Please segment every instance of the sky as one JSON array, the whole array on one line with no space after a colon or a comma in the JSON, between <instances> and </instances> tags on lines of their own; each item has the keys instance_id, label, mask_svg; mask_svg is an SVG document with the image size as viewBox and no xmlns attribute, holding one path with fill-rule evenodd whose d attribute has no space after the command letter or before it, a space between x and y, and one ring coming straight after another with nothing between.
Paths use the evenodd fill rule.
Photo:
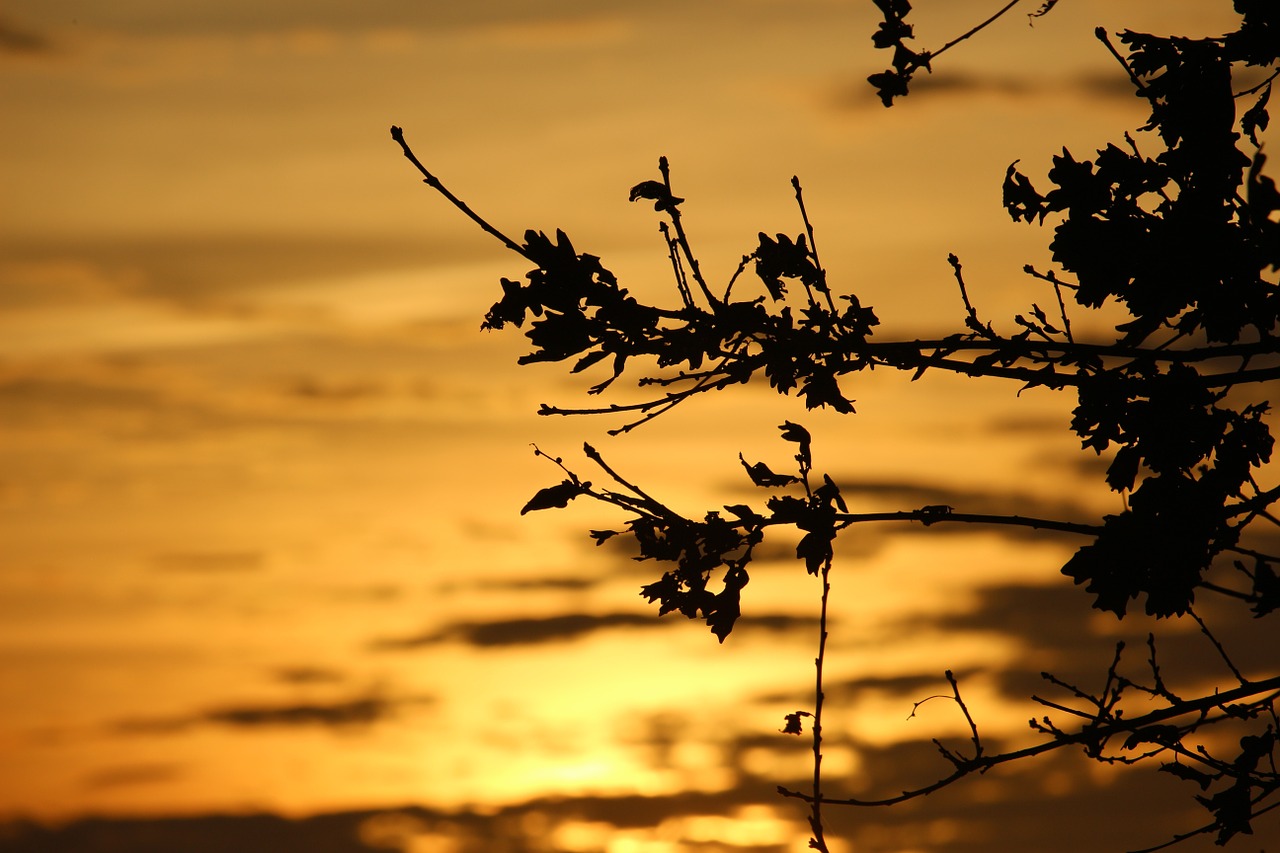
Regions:
<instances>
[{"instance_id":1,"label":"sky","mask_svg":"<svg viewBox=\"0 0 1280 853\"><path fill-rule=\"evenodd\" d=\"M1231 25L1230 3L1064 1L1032 26L1020 9L949 53L890 111L864 81L887 64L868 40L879 17L872 3L823 0L478 3L9 0L0 15L0 746L0 850L133 850L144 835L172 849L800 851L807 842L803 810L773 792L807 774L806 742L780 734L784 715L811 702L817 590L780 541L753 572L740 625L722 646L699 623L657 618L636 592L658 572L611 545L595 549L585 531L619 524L603 507L519 515L530 495L562 476L531 444L585 471L584 439L655 494L692 514L754 498L736 456L788 462L776 424L798 419L813 431L815 460L858 509L907 509L931 503L1086 520L1120 508L1098 477L1104 465L1066 432L1071 398L940 377L859 376L856 417L813 411L754 386L691 402L620 439L604 434L617 420L539 418L539 403L585 404L592 375L516 365L520 336L478 330L502 278L527 268L426 187L388 135L393 123L445 185L507 233L561 228L644 298L673 298L654 212L626 196L667 155L691 239L709 276L724 282L761 232L801 232L790 181L797 174L831 280L876 308L886 335L924 335L963 322L946 254L959 254L978 311L999 321L1051 297L1019 272L1027 262L1046 268L1049 231L1010 222L999 200L1008 163L1041 177L1063 146L1087 155L1146 119L1094 27L1215 35ZM945 772L929 738L965 743L967 725L945 702L914 703L945 690L950 668L992 741L1023 744L1042 669L1069 679L1100 676L1119 638L1140 649L1152 629L1194 690L1231 682L1200 635L1182 625L1103 620L1057 571L1075 546L1068 538L861 529L842 540L834 580L826 770L836 792L895 792ZM1055 756L892 810L833 815L834 850L885 853L1114 849L1153 844L1203 821L1182 782ZM984 0L920 1L913 15L922 47L943 44L999 7ZM1280 843L1274 819L1241 849ZM1249 646L1251 625L1222 624L1221 634Z\"/></svg>"}]
</instances>

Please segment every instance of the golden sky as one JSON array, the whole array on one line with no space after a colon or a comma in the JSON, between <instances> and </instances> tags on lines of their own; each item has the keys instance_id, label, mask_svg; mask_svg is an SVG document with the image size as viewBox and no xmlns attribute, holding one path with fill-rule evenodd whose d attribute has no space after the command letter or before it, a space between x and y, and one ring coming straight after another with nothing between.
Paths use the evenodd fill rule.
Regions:
<instances>
[{"instance_id":1,"label":"golden sky","mask_svg":"<svg viewBox=\"0 0 1280 853\"><path fill-rule=\"evenodd\" d=\"M1046 266L1049 232L1009 222L999 188L1009 162L1038 177L1064 145L1086 156L1146 118L1118 67L1091 35L1097 26L1213 36L1232 24L1229 2L1066 0L1032 27L1018 10L944 57L901 104L885 111L863 79L887 63L870 45L874 4L831 0L364 2L10 0L0 11L0 785L0 817L51 820L418 808L350 822L392 849L678 850L713 841L726 850L804 850L800 810L772 796L772 783L805 774L804 755L778 732L783 714L808 701L816 590L790 561L757 569L743 601L748 617L723 647L700 624L657 619L635 592L653 571L583 535L618 521L597 507L518 516L524 500L559 476L529 445L574 458L584 438L678 507L697 513L750 496L735 455L786 461L775 425L801 419L814 431L816 460L866 509L950 503L1094 515L1117 508L1065 426L1073 400L954 380L868 375L853 391L861 414L845 419L749 388L693 403L622 439L603 437L617 422L538 419L539 402L581 403L592 380L515 364L521 339L477 330L501 278L526 268L423 185L387 134L399 124L421 159L455 192L507 233L561 228L647 299L671 297L654 211L626 197L668 155L690 236L710 275L723 282L762 231L800 233L789 180L798 174L831 281L875 307L888 333L914 336L964 319L945 256L959 253L980 312L999 321L1050 297L1019 273L1025 262ZM944 668L962 673L993 734L1025 738L1027 673L1101 671L1116 634L1056 572L1073 543L978 534L921 537L871 532L849 539L836 575L830 770L858 789L937 773L936 759L907 741L966 733L940 702L905 721L914 701L945 688ZM1032 778L1007 772L985 791L844 820L848 851L968 851L1033 837L1055 798L1104 817L1152 794L1124 777L1093 778L1062 762ZM938 46L999 7L984 0L921 0L914 15L920 46ZM1118 844L1154 842L1145 824L1113 829ZM1080 849L1069 827L1056 850Z\"/></svg>"}]
</instances>

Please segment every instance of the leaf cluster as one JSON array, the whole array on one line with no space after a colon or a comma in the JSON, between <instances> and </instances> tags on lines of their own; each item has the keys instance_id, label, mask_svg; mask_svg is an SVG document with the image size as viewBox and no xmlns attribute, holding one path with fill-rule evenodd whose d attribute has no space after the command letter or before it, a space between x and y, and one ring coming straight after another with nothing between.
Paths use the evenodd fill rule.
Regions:
<instances>
[{"instance_id":1,"label":"leaf cluster","mask_svg":"<svg viewBox=\"0 0 1280 853\"><path fill-rule=\"evenodd\" d=\"M1093 607L1122 619L1135 601L1156 618L1193 618L1221 653L1239 686L1220 694L1186 700L1163 684L1152 639L1149 683L1121 675L1119 651L1098 694L1049 678L1074 697L1075 705L1036 700L1079 721L1078 729L1033 719L1045 742L1014 753L987 755L951 674L952 696L973 731L973 756L939 746L955 772L920 789L867 805L907 800L1007 761L1074 744L1096 761L1127 764L1163 756L1162 770L1195 785L1212 822L1188 835L1216 833L1220 844L1250 831L1250 822L1280 794L1274 759L1280 679L1250 680L1241 674L1194 610L1201 597L1214 594L1261 620L1280 609L1280 556L1261 549L1277 531L1280 485L1266 485L1274 448L1265 393L1280 377L1280 196L1259 143L1280 55L1280 5L1268 0L1234 0L1241 26L1219 38L1189 39L1124 31L1117 36L1124 53L1098 32L1148 107L1146 154L1129 134L1082 160L1065 148L1051 160L1045 193L1013 163L1004 174L1002 203L1015 222L1052 226L1052 270L1024 269L1047 298L1012 318L1013 332L980 317L955 254L948 258L965 312L955 331L933 339L875 337L881 318L854 293L838 293L821 261L798 179L792 179L803 232L759 236L727 281L713 291L692 247L665 157L659 160L659 177L632 186L629 200L653 202L676 293L674 305L645 304L631 295L595 255L579 252L565 234L528 231L518 244L473 213L417 162L396 128L393 135L433 188L532 265L521 281L501 279L502 295L485 316L484 329L523 328L532 348L519 363L572 361L575 374L607 360L611 373L589 389L599 395L624 375L657 392L643 402L570 409L542 404L542 415L623 414L623 433L702 393L759 380L806 405L853 415L854 374L877 368L906 372L913 380L933 370L1071 392L1077 400L1068 426L1086 451L1110 455L1103 480L1122 497L1124 509L1096 523L971 513L946 505L852 514L831 477L814 475L811 434L790 420L778 428L794 451L795 469L780 470L738 454L749 482L769 492L762 508L736 503L692 517L676 512L617 474L589 444L583 450L612 482L606 489L581 479L556 458L564 479L534 494L521 512L565 507L580 496L613 505L627 516L622 529L591 531L597 545L621 535L631 540L639 560L662 565L660 577L639 591L659 612L703 620L722 643L740 618L752 555L772 527L790 527L799 535L794 557L823 585L813 795L797 795L814 805L815 845L821 843L819 792L821 668L829 574L839 533L859 523L994 524L1056 530L1085 538L1061 572L1091 596ZM936 51L913 51L908 0L873 0L883 16L872 44L893 51L890 69L869 78L886 107L906 94L913 74L1014 7L1018 0ZM1220 723L1244 726L1237 756L1224 759L1183 743L1201 727ZM1111 334L1077 337L1071 314L1117 305L1128 315ZM1135 718L1124 718L1120 700L1135 693L1162 706ZM1275 68L1263 83L1234 92L1239 67ZM799 733L801 712L787 715L785 733ZM1030 14L1038 18L1056 5L1050 0Z\"/></svg>"}]
</instances>

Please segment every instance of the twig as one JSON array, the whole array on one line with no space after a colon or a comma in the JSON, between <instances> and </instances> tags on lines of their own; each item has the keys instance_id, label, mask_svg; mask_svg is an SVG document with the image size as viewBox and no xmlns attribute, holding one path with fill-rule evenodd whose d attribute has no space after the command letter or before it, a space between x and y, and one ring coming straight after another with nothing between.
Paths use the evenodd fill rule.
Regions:
<instances>
[{"instance_id":1,"label":"twig","mask_svg":"<svg viewBox=\"0 0 1280 853\"><path fill-rule=\"evenodd\" d=\"M988 339L993 340L997 337L989 325L984 327L980 321L976 311L969 298L962 273L962 266L957 256L953 253L948 255L947 259L953 270L954 277L958 285L967 313L966 326L972 330Z\"/></svg>"},{"instance_id":2,"label":"twig","mask_svg":"<svg viewBox=\"0 0 1280 853\"><path fill-rule=\"evenodd\" d=\"M1140 79L1134 72L1127 62L1112 44L1106 31L1103 27L1100 26L1095 29L1095 37L1104 44L1113 56L1123 67L1140 94L1147 98L1147 88Z\"/></svg>"},{"instance_id":3,"label":"twig","mask_svg":"<svg viewBox=\"0 0 1280 853\"><path fill-rule=\"evenodd\" d=\"M726 287L724 296L721 302L729 303L731 291L733 286L744 271L747 265L753 256L745 253L742 258L737 268L730 278Z\"/></svg>"},{"instance_id":4,"label":"twig","mask_svg":"<svg viewBox=\"0 0 1280 853\"><path fill-rule=\"evenodd\" d=\"M1051 740L1011 752L978 757L965 763L948 776L920 788L905 791L896 796L876 800L844 799L823 799L826 805L886 806L928 795L967 776L1005 763L1035 756L1067 746L1104 740L1117 734L1134 731L1142 727L1194 713L1204 714L1213 708L1227 705L1239 699L1254 697L1269 692L1273 694L1268 700L1273 699L1280 688L1280 675L1271 678L1219 693L1190 700L1134 718L1119 719L1106 725L1088 726L1076 732L1061 732ZM784 796L809 801L809 795L778 786L778 792Z\"/></svg>"},{"instance_id":5,"label":"twig","mask_svg":"<svg viewBox=\"0 0 1280 853\"><path fill-rule=\"evenodd\" d=\"M1234 98L1240 98L1259 91L1280 76L1280 68L1278 68L1256 85L1233 95Z\"/></svg>"},{"instance_id":6,"label":"twig","mask_svg":"<svg viewBox=\"0 0 1280 853\"><path fill-rule=\"evenodd\" d=\"M528 259L533 260L525 249L474 212L467 204L459 199L442 184L416 157L405 140L402 128L393 125L390 132L392 137L400 146L404 155L418 170L424 177L424 182L442 195L459 210L475 222L485 231L499 240L510 250Z\"/></svg>"},{"instance_id":7,"label":"twig","mask_svg":"<svg viewBox=\"0 0 1280 853\"><path fill-rule=\"evenodd\" d=\"M659 229L667 247L676 285L682 301L685 308L692 308L696 307L687 283L687 279L680 259L677 241L671 238L668 224L664 221L659 223Z\"/></svg>"},{"instance_id":8,"label":"twig","mask_svg":"<svg viewBox=\"0 0 1280 853\"><path fill-rule=\"evenodd\" d=\"M820 608L818 653L815 659L815 700L812 730L812 738L814 759L813 766L813 789L810 823L814 836L809 846L823 853L827 853L828 849L825 840L821 815L822 796L821 791L821 771L822 755L821 750L822 714L824 697L823 684L823 671L827 638L827 616L830 587L829 576L832 562L829 556L824 562L821 572L822 591Z\"/></svg>"},{"instance_id":9,"label":"twig","mask_svg":"<svg viewBox=\"0 0 1280 853\"><path fill-rule=\"evenodd\" d=\"M1199 626L1202 632L1211 642L1226 665L1241 684L1245 685L1249 683L1231 660L1223 646L1214 635L1200 616L1192 608L1188 607L1187 612Z\"/></svg>"},{"instance_id":10,"label":"twig","mask_svg":"<svg viewBox=\"0 0 1280 853\"><path fill-rule=\"evenodd\" d=\"M986 20L971 29L960 36L947 43L942 47L928 54L930 59L940 55L957 44L971 37L998 19L1018 4L1022 0L1012 0L1008 4Z\"/></svg>"},{"instance_id":11,"label":"twig","mask_svg":"<svg viewBox=\"0 0 1280 853\"><path fill-rule=\"evenodd\" d=\"M720 303L711 292L702 275L698 261L691 249L682 224L681 215L677 206L673 204L667 208L677 235L678 242L688 262L694 278L700 287L710 306L714 309L718 307ZM667 192L668 197L674 198L671 185L669 163L666 157L662 156L659 160L659 167Z\"/></svg>"},{"instance_id":12,"label":"twig","mask_svg":"<svg viewBox=\"0 0 1280 853\"><path fill-rule=\"evenodd\" d=\"M818 273L822 280L822 290L829 309L834 316L838 313L832 299L830 290L825 281L825 271L822 267L819 258L813 229L804 203L802 189L798 176L793 176L791 180L797 203L807 232L810 253L818 269Z\"/></svg>"},{"instance_id":13,"label":"twig","mask_svg":"<svg viewBox=\"0 0 1280 853\"><path fill-rule=\"evenodd\" d=\"M972 739L975 749L973 760L979 759L983 753L983 748L976 724L961 696L956 678L951 670L946 670L945 676L953 691L955 702L960 708L970 728Z\"/></svg>"}]
</instances>

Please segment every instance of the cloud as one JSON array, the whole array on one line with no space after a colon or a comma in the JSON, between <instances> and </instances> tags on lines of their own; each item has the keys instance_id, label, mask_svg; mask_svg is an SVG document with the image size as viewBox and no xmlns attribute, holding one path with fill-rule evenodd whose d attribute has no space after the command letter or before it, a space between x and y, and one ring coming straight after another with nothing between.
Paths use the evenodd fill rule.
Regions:
<instances>
[{"instance_id":1,"label":"cloud","mask_svg":"<svg viewBox=\"0 0 1280 853\"><path fill-rule=\"evenodd\" d=\"M53 48L52 42L45 36L32 30L27 29L4 18L0 18L0 54L36 54L50 52Z\"/></svg>"},{"instance_id":2,"label":"cloud","mask_svg":"<svg viewBox=\"0 0 1280 853\"><path fill-rule=\"evenodd\" d=\"M111 728L120 734L161 734L178 732L197 725L217 724L237 728L298 727L342 728L367 726L393 717L400 706L434 701L424 697L392 699L372 693L332 702L305 702L289 704L233 705L214 708L182 716L129 719L117 722Z\"/></svg>"},{"instance_id":3,"label":"cloud","mask_svg":"<svg viewBox=\"0 0 1280 853\"><path fill-rule=\"evenodd\" d=\"M344 679L343 675L339 670L309 665L279 667L272 672L275 679L283 683L297 685L327 683L334 683Z\"/></svg>"},{"instance_id":4,"label":"cloud","mask_svg":"<svg viewBox=\"0 0 1280 853\"><path fill-rule=\"evenodd\" d=\"M261 570L265 565L266 557L265 553L254 551L235 551L229 552L207 551L197 552L175 552L159 554L153 558L153 563L160 571L204 573L249 572Z\"/></svg>"},{"instance_id":5,"label":"cloud","mask_svg":"<svg viewBox=\"0 0 1280 853\"><path fill-rule=\"evenodd\" d=\"M1125 643L1120 671L1139 683L1151 683L1147 636L1153 636L1162 673L1176 691L1192 695L1209 684L1233 687L1233 677L1213 644L1190 619L1155 619L1133 611L1122 621L1092 608L1092 596L1063 577L1059 582L1044 585L1002 584L979 588L974 601L954 613L935 616L922 626L919 616L901 626L901 631L926 629L952 636L968 633L996 634L1020 651L1016 663L988 671L1004 694L1021 701L1034 694L1047 698L1062 691L1041 676L1046 671L1071 685L1093 685L1103 678L1114 657L1118 643ZM1256 677L1270 674L1271 625L1265 620L1248 618L1239 604L1203 591L1195 607L1237 666Z\"/></svg>"},{"instance_id":6,"label":"cloud","mask_svg":"<svg viewBox=\"0 0 1280 853\"><path fill-rule=\"evenodd\" d=\"M649 628L658 622L656 618L639 614L614 613L601 615L585 614L570 614L541 618L521 618L488 622L461 622L450 625L441 630L407 637L383 639L373 642L373 648L384 650L409 649L432 645L448 641L460 641L470 645L482 647L533 644L573 640L597 631L618 628Z\"/></svg>"},{"instance_id":7,"label":"cloud","mask_svg":"<svg viewBox=\"0 0 1280 853\"><path fill-rule=\"evenodd\" d=\"M475 32L475 40L490 43L504 49L514 48L553 51L580 46L599 47L624 41L632 31L625 20L614 17L584 17L580 18L539 19L513 22L507 21L495 22L478 27Z\"/></svg>"},{"instance_id":8,"label":"cloud","mask_svg":"<svg viewBox=\"0 0 1280 853\"><path fill-rule=\"evenodd\" d=\"M94 274L96 290L139 298L153 298L179 306L198 307L248 294L259 294L264 286L279 287L325 279L339 279L365 273L429 267L492 257L491 243L470 233L448 240L423 234L412 238L367 238L325 234L303 237L227 233L196 236L171 236L98 239L60 236L47 240L27 239L11 243L0 238L0 258L6 278L15 279L36 295L58 285L51 297L63 305L69 289L89 289L80 280Z\"/></svg>"},{"instance_id":9,"label":"cloud","mask_svg":"<svg viewBox=\"0 0 1280 853\"><path fill-rule=\"evenodd\" d=\"M584 591L600 585L606 581L601 579L575 576L557 577L517 578L477 581L469 586L488 590L522 592L551 591ZM502 532L510 532L504 527Z\"/></svg>"},{"instance_id":10,"label":"cloud","mask_svg":"<svg viewBox=\"0 0 1280 853\"><path fill-rule=\"evenodd\" d=\"M665 848L702 849L721 839L707 835L708 826L727 833L757 814L802 847L808 832L804 803L779 797L774 779L747 777L725 792L681 791L659 796L599 795L546 797L487 809L436 809L424 806L325 813L291 818L269 813L172 817L87 818L54 827L14 821L4 828L12 849L73 850L88 853L138 849L137 838L148 838L151 849L209 853L231 850L324 850L330 853L367 853L394 848L446 849L460 853L541 850L566 830L592 826L614 840L627 839ZM989 853L992 849L1071 853L1084 849L1115 851L1153 846L1204 822L1208 817L1178 782L1147 768L1102 768L1106 783L1093 782L1079 753L1060 752L1014 768L1002 768L903 806L872 809L824 808L829 837L843 839L844 847L874 853L911 849L948 853ZM861 770L853 780L828 777L828 794L893 793L935 778L942 760L931 743L863 749ZM1255 819L1248 849L1270 849L1280 842L1280 822L1273 813ZM780 853L796 845L750 842L718 845L738 853ZM775 738L807 747L802 738Z\"/></svg>"},{"instance_id":11,"label":"cloud","mask_svg":"<svg viewBox=\"0 0 1280 853\"><path fill-rule=\"evenodd\" d=\"M1051 79L1009 75L985 74L941 69L935 73L919 73L913 77L910 86L911 96L921 99L942 95L950 99L960 96L993 95L1023 100L1053 95L1086 97L1091 99L1132 100L1134 96L1134 84L1121 72L1116 74L1087 72ZM883 107L874 89L863 77L851 80L843 79L829 85L825 101L829 108L840 112Z\"/></svg>"},{"instance_id":12,"label":"cloud","mask_svg":"<svg viewBox=\"0 0 1280 853\"><path fill-rule=\"evenodd\" d=\"M183 774L180 765L165 763L141 763L109 767L90 774L83 779L83 786L88 789L96 790L170 782Z\"/></svg>"},{"instance_id":13,"label":"cloud","mask_svg":"<svg viewBox=\"0 0 1280 853\"><path fill-rule=\"evenodd\" d=\"M665 627L667 623L655 613L651 614L623 613L598 614L568 614L549 617L512 619L487 622L458 622L437 630L414 635L377 639L371 645L371 649L387 651L415 649L450 641L458 641L478 647L529 645L576 640L598 631L621 628L646 630ZM786 614L765 614L740 617L735 626L736 632L752 628L780 632L799 627L812 627L812 619ZM668 614L667 621L683 618L676 614Z\"/></svg>"}]
</instances>

